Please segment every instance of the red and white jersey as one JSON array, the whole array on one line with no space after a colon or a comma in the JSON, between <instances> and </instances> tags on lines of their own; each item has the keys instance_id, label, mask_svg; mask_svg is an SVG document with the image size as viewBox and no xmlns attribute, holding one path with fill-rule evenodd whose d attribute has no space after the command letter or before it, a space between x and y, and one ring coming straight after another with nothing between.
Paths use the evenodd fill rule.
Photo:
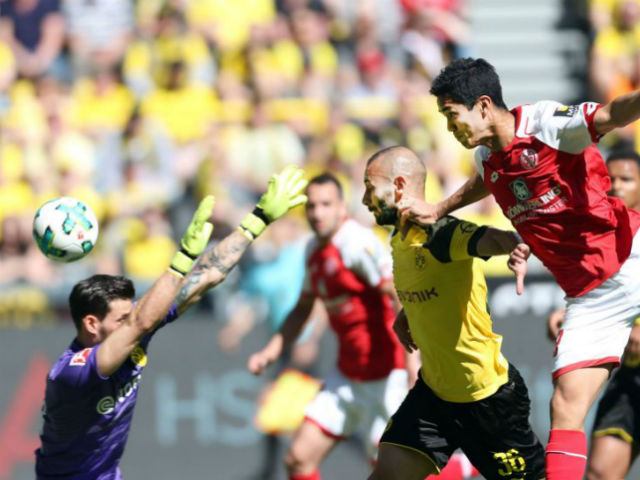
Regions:
<instances>
[{"instance_id":1,"label":"red and white jersey","mask_svg":"<svg viewBox=\"0 0 640 480\"><path fill-rule=\"evenodd\" d=\"M328 243L322 246L315 237L308 243L306 251L306 270L303 292L322 299L328 311L330 323L338 338L338 368L348 378L355 380L371 380L383 378L396 368L403 368L405 364L404 351L392 328L395 315L390 297L379 290L380 284L392 278L392 260L390 254L373 232L353 220L346 220Z\"/></svg>"},{"instance_id":2,"label":"red and white jersey","mask_svg":"<svg viewBox=\"0 0 640 480\"><path fill-rule=\"evenodd\" d=\"M524 105L511 110L516 119L516 132L513 141L499 152L492 152L486 147L477 148L475 156L476 164L485 184L523 239L551 272L569 297L579 296L598 286L617 271L630 254L633 236L640 225L640 214L625 207L621 199L608 196L611 185L606 165L594 143L598 140L593 124L594 115L601 105L594 103L567 106L551 101L542 101L532 105Z\"/></svg>"}]
</instances>

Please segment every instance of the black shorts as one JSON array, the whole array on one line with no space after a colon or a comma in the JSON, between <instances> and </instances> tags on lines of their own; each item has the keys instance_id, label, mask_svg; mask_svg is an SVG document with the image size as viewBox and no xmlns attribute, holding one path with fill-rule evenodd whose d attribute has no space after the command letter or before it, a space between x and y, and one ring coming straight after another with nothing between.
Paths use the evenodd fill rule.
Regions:
<instances>
[{"instance_id":1,"label":"black shorts","mask_svg":"<svg viewBox=\"0 0 640 480\"><path fill-rule=\"evenodd\" d=\"M640 367L632 368L622 366L614 375L607 387L598 405L592 435L596 436L613 435L629 443L640 443Z\"/></svg>"},{"instance_id":2,"label":"black shorts","mask_svg":"<svg viewBox=\"0 0 640 480\"><path fill-rule=\"evenodd\" d=\"M486 479L544 479L545 450L529 424L530 403L526 386L517 369L510 364L508 382L492 395L480 401L465 403L448 402L438 398L420 377L398 410L391 418L380 442L392 444L419 451L426 455L441 469L445 466L454 451L459 447Z\"/></svg>"}]
</instances>

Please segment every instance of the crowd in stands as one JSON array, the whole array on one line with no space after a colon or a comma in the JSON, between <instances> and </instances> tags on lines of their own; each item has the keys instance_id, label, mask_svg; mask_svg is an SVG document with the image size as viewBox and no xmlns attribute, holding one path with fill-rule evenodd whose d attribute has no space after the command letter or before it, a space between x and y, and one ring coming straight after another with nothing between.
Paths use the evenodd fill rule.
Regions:
<instances>
[{"instance_id":1,"label":"crowd in stands","mask_svg":"<svg viewBox=\"0 0 640 480\"><path fill-rule=\"evenodd\" d=\"M640 87L640 0L589 0L589 19L592 30L592 44L590 64L590 83L593 101L608 102L617 96L631 91ZM621 141L632 143L636 150L640 150L640 124L637 122L621 130L616 136L610 135L605 138L605 147Z\"/></svg>"},{"instance_id":2,"label":"crowd in stands","mask_svg":"<svg viewBox=\"0 0 640 480\"><path fill-rule=\"evenodd\" d=\"M122 273L143 284L155 278L166 267L175 249L175 232L181 232L199 198L208 193L216 194L214 238L226 234L254 204L271 174L290 164L303 165L309 176L328 170L339 176L344 185L353 217L369 225L374 220L361 204L364 163L370 154L381 147L402 143L415 150L426 162L429 174L426 198L432 202L455 190L472 171L471 153L461 148L449 133L429 91L430 81L451 58L470 55L470 31L464 0L89 0L0 0L0 287L22 282L67 293L74 282L93 272ZM30 232L34 212L45 200L64 195L76 197L90 204L100 220L99 246L85 260L68 265L53 264L37 251ZM592 7L596 37L593 55L618 66L631 86L639 69L633 62L612 59L611 53L629 52L627 60L640 59L627 36L640 39L623 28L640 14L635 0L594 0ZM467 219L510 227L490 198L465 211ZM271 261L277 254L268 235L254 246L253 261ZM603 98L624 85L616 80L592 77ZM607 46L611 41L628 42L629 49ZM611 40L601 40L612 29ZM304 232L304 222L295 231Z\"/></svg>"}]
</instances>

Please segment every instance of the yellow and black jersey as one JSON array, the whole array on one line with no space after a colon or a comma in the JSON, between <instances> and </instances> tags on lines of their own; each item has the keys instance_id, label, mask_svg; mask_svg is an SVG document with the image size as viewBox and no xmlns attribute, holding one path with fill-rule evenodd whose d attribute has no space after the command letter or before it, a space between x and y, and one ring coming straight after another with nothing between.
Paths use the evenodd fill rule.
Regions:
<instances>
[{"instance_id":1,"label":"yellow and black jersey","mask_svg":"<svg viewBox=\"0 0 640 480\"><path fill-rule=\"evenodd\" d=\"M395 286L408 319L413 339L421 351L422 365L422 376L426 384L443 400L454 402L468 402L481 400L491 395L508 380L508 363L501 351L502 337L493 332L487 302L487 286L479 263L476 246L486 228L448 216L427 229L413 225L405 235L398 231L394 232L391 240Z\"/></svg>"}]
</instances>

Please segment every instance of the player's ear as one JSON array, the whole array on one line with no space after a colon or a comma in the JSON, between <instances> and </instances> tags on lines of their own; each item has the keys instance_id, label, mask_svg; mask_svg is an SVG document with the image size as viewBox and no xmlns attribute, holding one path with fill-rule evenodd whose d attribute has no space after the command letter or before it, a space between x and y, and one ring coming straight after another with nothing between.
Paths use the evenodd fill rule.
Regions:
<instances>
[{"instance_id":1,"label":"player's ear","mask_svg":"<svg viewBox=\"0 0 640 480\"><path fill-rule=\"evenodd\" d=\"M480 112L483 118L485 118L489 115L490 108L493 104L492 100L489 96L485 95L482 95L478 98L477 103L479 106Z\"/></svg>"},{"instance_id":2,"label":"player's ear","mask_svg":"<svg viewBox=\"0 0 640 480\"><path fill-rule=\"evenodd\" d=\"M399 202L403 195L406 187L407 182L405 177L401 176L398 176L393 179L394 191L394 200L396 203Z\"/></svg>"},{"instance_id":3,"label":"player's ear","mask_svg":"<svg viewBox=\"0 0 640 480\"><path fill-rule=\"evenodd\" d=\"M97 335L99 328L100 320L97 316L89 314L82 318L82 324L85 330L90 334Z\"/></svg>"}]
</instances>

